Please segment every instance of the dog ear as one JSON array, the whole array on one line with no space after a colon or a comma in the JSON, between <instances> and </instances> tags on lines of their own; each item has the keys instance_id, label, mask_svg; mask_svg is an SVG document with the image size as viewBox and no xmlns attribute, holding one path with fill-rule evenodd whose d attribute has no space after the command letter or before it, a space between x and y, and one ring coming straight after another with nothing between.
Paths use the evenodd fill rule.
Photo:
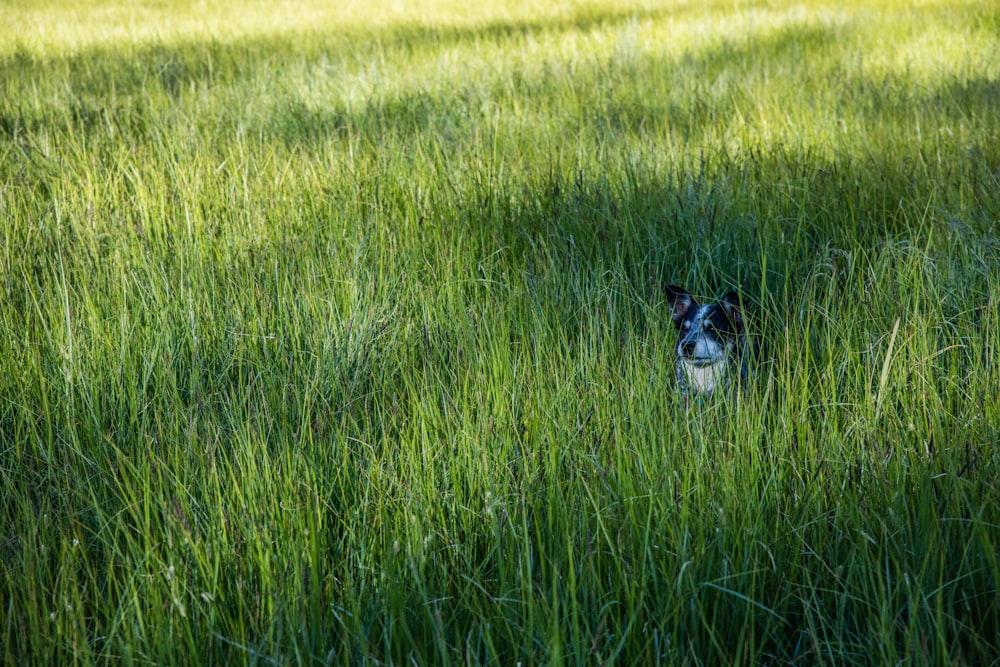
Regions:
<instances>
[{"instance_id":1,"label":"dog ear","mask_svg":"<svg viewBox=\"0 0 1000 667\"><path fill-rule=\"evenodd\" d=\"M733 324L737 332L743 331L743 321L742 312L739 295L734 291L730 291L721 298L721 303L727 316Z\"/></svg>"},{"instance_id":2,"label":"dog ear","mask_svg":"<svg viewBox=\"0 0 1000 667\"><path fill-rule=\"evenodd\" d=\"M664 289L667 300L672 309L671 318L675 325L679 327L686 313L695 302L690 293L684 289L675 285L669 284Z\"/></svg>"}]
</instances>

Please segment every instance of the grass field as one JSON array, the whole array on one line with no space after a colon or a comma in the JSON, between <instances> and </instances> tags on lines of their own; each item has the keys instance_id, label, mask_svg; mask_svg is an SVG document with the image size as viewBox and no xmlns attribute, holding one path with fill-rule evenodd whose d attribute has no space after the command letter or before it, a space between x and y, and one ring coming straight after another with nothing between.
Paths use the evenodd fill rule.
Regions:
<instances>
[{"instance_id":1,"label":"grass field","mask_svg":"<svg viewBox=\"0 0 1000 667\"><path fill-rule=\"evenodd\" d=\"M567 0L551 3L413 3L56 1L0 0L0 651L4 664L782 664L991 665L1000 657L1000 9L994 1L742 2ZM741 394L686 408L674 389L674 332L660 288L673 281L708 299L737 287L770 354Z\"/></svg>"}]
</instances>

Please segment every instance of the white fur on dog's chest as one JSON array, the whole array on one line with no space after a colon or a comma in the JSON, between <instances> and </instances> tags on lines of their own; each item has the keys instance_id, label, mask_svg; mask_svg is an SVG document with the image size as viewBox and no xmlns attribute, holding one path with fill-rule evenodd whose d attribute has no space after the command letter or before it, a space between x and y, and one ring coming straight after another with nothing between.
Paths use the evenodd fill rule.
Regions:
<instances>
[{"instance_id":1,"label":"white fur on dog's chest","mask_svg":"<svg viewBox=\"0 0 1000 667\"><path fill-rule=\"evenodd\" d=\"M727 378L727 360L723 359L713 364L705 365L696 365L684 360L678 360L678 369L682 373L686 382L686 387L689 392L708 395L712 394L716 387L723 385Z\"/></svg>"}]
</instances>

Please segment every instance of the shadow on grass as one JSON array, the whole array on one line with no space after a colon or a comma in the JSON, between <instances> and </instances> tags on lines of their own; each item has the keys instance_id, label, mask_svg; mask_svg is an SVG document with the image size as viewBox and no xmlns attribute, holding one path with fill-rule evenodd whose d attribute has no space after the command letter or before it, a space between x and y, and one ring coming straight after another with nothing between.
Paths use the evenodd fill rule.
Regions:
<instances>
[{"instance_id":1,"label":"shadow on grass","mask_svg":"<svg viewBox=\"0 0 1000 667\"><path fill-rule=\"evenodd\" d=\"M815 66L852 28L799 22L772 32L719 43L672 58L646 53L586 59L567 68L540 67L480 81L444 80L435 88L417 88L355 104L314 102L276 77L272 96L254 102L259 112L227 107L210 117L195 118L204 139L222 144L242 133L304 152L360 147L418 169L422 159L429 173L460 172L460 205L444 203L437 217L451 216L458 225L485 227L498 244L523 250L538 240L551 240L593 261L620 246L630 263L684 265L689 275L714 275L708 283L747 282L767 255L770 269L781 273L824 246L865 245L920 225L912 210L942 211L937 220L950 229L984 229L995 223L997 173L1000 159L995 143L962 147L944 138L945 154L929 155L930 142L897 141L895 146L821 154L807 145L760 144L747 150L722 148L717 136L755 101L751 96L760 89L746 84L762 73L813 67L814 85L827 73L841 90L840 113L860 126L909 122L913 114L930 114L942 133L959 124L990 123L1000 107L1000 87L990 78L944 78L932 87L914 87L903 74L875 82L834 67L828 72ZM54 74L73 82L67 101L37 110L0 104L0 133L18 141L44 130L99 136L116 126L115 142L143 143L173 107L183 108L192 91L236 90L253 89L257 70L340 58L357 60L391 51L408 52L482 42L512 43L539 34L581 32L695 10L691 6L677 10L587 12L551 21L503 21L476 27L403 26L320 35L294 42L287 35L222 43L201 42L144 48L125 57L110 49L96 49L58 61L39 61L23 54L7 57L0 72L7 90ZM682 156L676 165L660 172L641 159L631 163L622 152L639 143ZM501 128L506 134L499 159L513 165L512 175L497 183L486 150L497 146ZM538 173L546 158L531 154L545 135L559 144L546 173ZM590 163L566 157L575 142L599 156ZM12 169L0 163L5 176L31 178L32 166ZM397 191L387 210L406 211L405 191ZM431 188L456 187L451 177L429 176ZM602 157L622 170L618 182L608 177ZM789 87L800 83L790 74L773 85ZM501 113L517 106L527 109L522 115Z\"/></svg>"}]
</instances>

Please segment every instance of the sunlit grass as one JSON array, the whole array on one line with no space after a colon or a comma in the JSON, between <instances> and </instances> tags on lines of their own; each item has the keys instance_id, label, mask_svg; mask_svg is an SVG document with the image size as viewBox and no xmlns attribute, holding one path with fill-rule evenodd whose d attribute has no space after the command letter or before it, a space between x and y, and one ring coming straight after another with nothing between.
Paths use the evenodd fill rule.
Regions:
<instances>
[{"instance_id":1,"label":"sunlit grass","mask_svg":"<svg viewBox=\"0 0 1000 667\"><path fill-rule=\"evenodd\" d=\"M495 663L984 664L998 652L997 350L999 346L1000 12L990 3L525 3L314 3L6 3L0 45L0 548L5 662ZM670 281L708 298L738 287L768 356L742 394L685 409L673 386L673 329L659 292Z\"/></svg>"}]
</instances>

